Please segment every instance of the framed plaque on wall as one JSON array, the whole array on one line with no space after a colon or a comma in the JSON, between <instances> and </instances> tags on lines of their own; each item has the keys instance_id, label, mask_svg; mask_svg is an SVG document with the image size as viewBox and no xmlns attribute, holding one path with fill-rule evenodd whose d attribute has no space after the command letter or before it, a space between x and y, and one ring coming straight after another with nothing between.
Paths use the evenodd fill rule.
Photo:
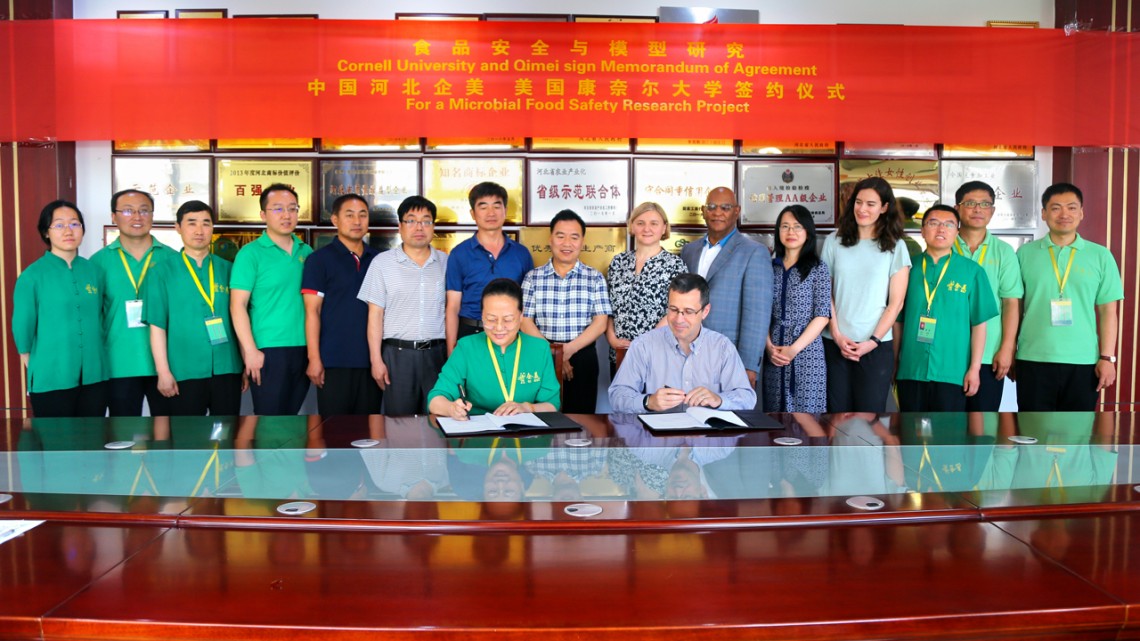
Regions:
<instances>
[{"instance_id":1,"label":"framed plaque on wall","mask_svg":"<svg viewBox=\"0 0 1140 641\"><path fill-rule=\"evenodd\" d=\"M625 223L629 210L630 161L626 159L531 159L528 163L528 224L548 223L559 210L570 209L579 214L588 225L620 225Z\"/></svg>"}]
</instances>

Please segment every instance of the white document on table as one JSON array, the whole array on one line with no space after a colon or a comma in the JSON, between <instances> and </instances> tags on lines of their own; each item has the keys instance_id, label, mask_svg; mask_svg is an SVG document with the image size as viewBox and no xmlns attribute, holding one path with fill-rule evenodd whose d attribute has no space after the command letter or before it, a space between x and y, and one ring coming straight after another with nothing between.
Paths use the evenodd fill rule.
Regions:
<instances>
[{"instance_id":1,"label":"white document on table","mask_svg":"<svg viewBox=\"0 0 1140 641\"><path fill-rule=\"evenodd\" d=\"M0 545L21 535L44 522L43 520L0 520Z\"/></svg>"},{"instance_id":2,"label":"white document on table","mask_svg":"<svg viewBox=\"0 0 1140 641\"><path fill-rule=\"evenodd\" d=\"M547 423L533 413L524 413L508 416L498 416L490 413L476 416L471 416L466 420L458 420L447 417L438 417L439 426L448 436L497 431L507 431L507 425L520 426L547 427Z\"/></svg>"},{"instance_id":3,"label":"white document on table","mask_svg":"<svg viewBox=\"0 0 1140 641\"><path fill-rule=\"evenodd\" d=\"M702 407L689 407L684 413L641 414L640 418L649 428L656 430L674 430L707 428L712 426L708 423L709 419L720 419L746 429L748 425L733 412Z\"/></svg>"}]
</instances>

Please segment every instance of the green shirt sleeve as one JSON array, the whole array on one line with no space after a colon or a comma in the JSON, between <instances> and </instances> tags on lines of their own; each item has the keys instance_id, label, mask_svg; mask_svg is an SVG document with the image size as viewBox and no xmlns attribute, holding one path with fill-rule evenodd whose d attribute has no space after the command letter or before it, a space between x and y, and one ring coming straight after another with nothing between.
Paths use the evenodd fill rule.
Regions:
<instances>
[{"instance_id":1,"label":"green shirt sleeve","mask_svg":"<svg viewBox=\"0 0 1140 641\"><path fill-rule=\"evenodd\" d=\"M995 302L993 292L983 269L974 265L974 293L971 297L970 322L971 326L979 325L998 315L999 311Z\"/></svg>"},{"instance_id":2,"label":"green shirt sleeve","mask_svg":"<svg viewBox=\"0 0 1140 641\"><path fill-rule=\"evenodd\" d=\"M537 393L535 402L540 403L546 402L552 404L556 410L561 410L561 389L558 383L553 363L553 357L549 347L546 348L547 356L544 360L544 368L541 375L541 382L540 387Z\"/></svg>"},{"instance_id":3,"label":"green shirt sleeve","mask_svg":"<svg viewBox=\"0 0 1140 641\"><path fill-rule=\"evenodd\" d=\"M1100 305L1124 299L1123 287L1118 266L1113 256L1105 247L1100 250L1101 258L1101 267L1103 275L1100 281L1096 296L1095 304Z\"/></svg>"},{"instance_id":4,"label":"green shirt sleeve","mask_svg":"<svg viewBox=\"0 0 1140 641\"><path fill-rule=\"evenodd\" d=\"M998 297L1002 299L1012 298L1021 299L1024 295L1024 289L1022 281L1019 262L1011 247L1002 240L995 238L991 241L998 247L1000 247L997 284L998 288Z\"/></svg>"},{"instance_id":5,"label":"green shirt sleeve","mask_svg":"<svg viewBox=\"0 0 1140 641\"><path fill-rule=\"evenodd\" d=\"M37 311L35 286L32 280L36 274L26 271L16 280L13 298L13 307L12 328L15 345L19 354L30 354L35 335Z\"/></svg>"},{"instance_id":6,"label":"green shirt sleeve","mask_svg":"<svg viewBox=\"0 0 1140 641\"><path fill-rule=\"evenodd\" d=\"M230 289L236 289L246 291L252 291L256 278L257 267L254 252L247 251L245 246L236 254L230 278Z\"/></svg>"},{"instance_id":7,"label":"green shirt sleeve","mask_svg":"<svg viewBox=\"0 0 1140 641\"><path fill-rule=\"evenodd\" d=\"M169 270L163 263L153 276L147 279L143 288L143 322L164 329L168 329L168 321L169 309L166 285L170 276Z\"/></svg>"}]
</instances>

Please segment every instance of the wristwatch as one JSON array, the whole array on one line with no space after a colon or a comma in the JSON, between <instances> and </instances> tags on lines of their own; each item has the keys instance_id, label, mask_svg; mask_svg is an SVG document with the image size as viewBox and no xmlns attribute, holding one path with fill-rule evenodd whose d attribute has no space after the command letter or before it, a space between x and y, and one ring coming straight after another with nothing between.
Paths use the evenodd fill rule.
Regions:
<instances>
[{"instance_id":1,"label":"wristwatch","mask_svg":"<svg viewBox=\"0 0 1140 641\"><path fill-rule=\"evenodd\" d=\"M869 339L874 342L876 346L880 346L882 343L881 339L873 335L871 335Z\"/></svg>"},{"instance_id":2,"label":"wristwatch","mask_svg":"<svg viewBox=\"0 0 1140 641\"><path fill-rule=\"evenodd\" d=\"M645 395L643 399L643 406L645 410L650 411L649 405L648 404L650 397L650 395Z\"/></svg>"},{"instance_id":3,"label":"wristwatch","mask_svg":"<svg viewBox=\"0 0 1140 641\"><path fill-rule=\"evenodd\" d=\"M1113 356L1105 355L1100 355L1099 359L1108 362L1112 364L1117 364L1117 357Z\"/></svg>"}]
</instances>

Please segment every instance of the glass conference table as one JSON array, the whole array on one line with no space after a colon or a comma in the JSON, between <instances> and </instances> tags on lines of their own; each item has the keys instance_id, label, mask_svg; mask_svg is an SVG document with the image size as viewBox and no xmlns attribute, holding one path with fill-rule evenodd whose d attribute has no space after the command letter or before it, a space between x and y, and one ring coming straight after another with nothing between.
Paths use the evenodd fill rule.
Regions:
<instances>
[{"instance_id":1,"label":"glass conference table","mask_svg":"<svg viewBox=\"0 0 1140 641\"><path fill-rule=\"evenodd\" d=\"M305 637L631 638L1127 638L1139 635L1140 563L1129 550L1140 535L1135 419L1126 413L775 415L782 427L761 432L655 436L631 416L572 416L582 430L522 437L445 439L426 417L272 417L6 421L0 464L0 519L44 519L45 523L0 546L0 638L108 639Z\"/></svg>"}]
</instances>

